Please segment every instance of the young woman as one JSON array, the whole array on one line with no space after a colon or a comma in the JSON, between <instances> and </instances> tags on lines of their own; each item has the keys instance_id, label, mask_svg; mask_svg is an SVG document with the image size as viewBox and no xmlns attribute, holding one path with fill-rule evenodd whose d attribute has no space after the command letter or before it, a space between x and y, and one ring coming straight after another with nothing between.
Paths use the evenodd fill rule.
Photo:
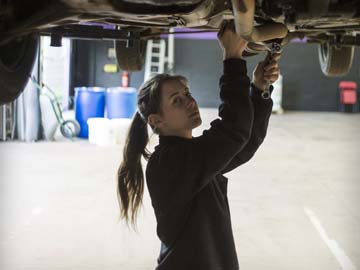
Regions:
<instances>
[{"instance_id":1,"label":"young woman","mask_svg":"<svg viewBox=\"0 0 360 270\"><path fill-rule=\"evenodd\" d=\"M251 159L265 137L273 103L271 98L264 98L261 94L265 89L271 93L273 89L272 83L277 80L279 73L278 61L279 54L272 58L268 55L266 59L258 64L254 70L252 83L247 75L247 66L242 54L248 42L235 33L233 24L225 21L217 36L223 52L223 74L219 81L221 102L218 113L220 117L211 122L211 127L198 137L192 137L192 130L202 123L197 103L191 95L185 76L161 74L152 77L140 87L138 95L138 111L135 115L128 133L122 161L118 171L118 196L122 217L129 221L129 210L131 209L131 220L134 225L137 211L142 201L144 178L141 162L141 155L147 160L146 181L157 221L157 234L161 242L160 254L157 260L156 270L238 270L239 266L233 237L227 193L228 178L222 175ZM159 143L152 154L145 148L148 142L147 123L159 137Z\"/></svg>"}]
</instances>

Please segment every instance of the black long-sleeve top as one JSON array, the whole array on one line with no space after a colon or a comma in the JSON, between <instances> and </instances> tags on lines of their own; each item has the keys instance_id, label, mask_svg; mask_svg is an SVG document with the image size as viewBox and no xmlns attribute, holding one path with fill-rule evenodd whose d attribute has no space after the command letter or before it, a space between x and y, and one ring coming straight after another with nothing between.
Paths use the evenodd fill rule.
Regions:
<instances>
[{"instance_id":1,"label":"black long-sleeve top","mask_svg":"<svg viewBox=\"0 0 360 270\"><path fill-rule=\"evenodd\" d=\"M146 181L157 221L157 234L161 242L160 254L157 260L157 270L238 270L239 266L232 229L230 212L227 195L227 188L228 178L222 175L248 161L253 156L265 137L273 103L272 99L262 99L261 91L254 86L247 75L246 60L237 58L223 60L223 73L219 81L221 102L218 115L222 118L217 118L210 123L211 127L203 132L199 137L186 138L172 135L159 135L159 142L147 163L146 172ZM269 89L270 93L274 90L272 84Z\"/></svg>"}]
</instances>

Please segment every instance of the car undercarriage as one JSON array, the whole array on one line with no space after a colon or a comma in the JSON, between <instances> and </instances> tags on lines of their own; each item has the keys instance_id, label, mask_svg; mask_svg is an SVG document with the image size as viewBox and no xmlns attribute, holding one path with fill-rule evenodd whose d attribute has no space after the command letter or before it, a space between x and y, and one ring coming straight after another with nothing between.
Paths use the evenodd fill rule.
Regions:
<instances>
[{"instance_id":1,"label":"car undercarriage","mask_svg":"<svg viewBox=\"0 0 360 270\"><path fill-rule=\"evenodd\" d=\"M320 68L327 77L344 76L352 66L355 46L359 46L360 42L359 30L360 26L359 10L360 1L340 0L336 1L324 0L311 1L283 0L220 0L180 0L164 1L160 0L132 1L120 0L68 0L48 1L40 0L28 2L17 0L0 0L0 79L7 90L0 93L0 103L9 102L19 95L27 80L35 57L40 35L49 35L53 46L61 46L61 38L66 37L80 39L114 40L119 65L121 69L130 71L142 69L147 40L160 38L161 34L171 34L170 28L190 28L194 31L218 31L223 20L234 20L237 33L249 42L243 56L249 57L267 50L280 49L294 39L302 39L309 43L318 43Z\"/></svg>"}]
</instances>

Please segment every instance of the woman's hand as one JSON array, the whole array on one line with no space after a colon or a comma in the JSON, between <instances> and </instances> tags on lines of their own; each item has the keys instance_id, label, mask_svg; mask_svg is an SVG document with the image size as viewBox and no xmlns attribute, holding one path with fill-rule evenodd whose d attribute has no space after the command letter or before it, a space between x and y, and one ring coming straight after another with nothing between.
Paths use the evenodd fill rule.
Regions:
<instances>
[{"instance_id":1,"label":"woman's hand","mask_svg":"<svg viewBox=\"0 0 360 270\"><path fill-rule=\"evenodd\" d=\"M224 59L233 58L239 58L243 59L242 54L246 47L248 42L237 34L235 28L234 22L233 20L229 21L228 20L224 20L217 35L218 40L222 49L223 49L223 57Z\"/></svg>"},{"instance_id":2,"label":"woman's hand","mask_svg":"<svg viewBox=\"0 0 360 270\"><path fill-rule=\"evenodd\" d=\"M270 85L276 81L278 79L280 71L278 64L278 62L280 58L280 53L274 53L272 56L269 51L264 61L259 62L255 68L253 72L253 79L252 81L257 88L264 91L268 89Z\"/></svg>"}]
</instances>

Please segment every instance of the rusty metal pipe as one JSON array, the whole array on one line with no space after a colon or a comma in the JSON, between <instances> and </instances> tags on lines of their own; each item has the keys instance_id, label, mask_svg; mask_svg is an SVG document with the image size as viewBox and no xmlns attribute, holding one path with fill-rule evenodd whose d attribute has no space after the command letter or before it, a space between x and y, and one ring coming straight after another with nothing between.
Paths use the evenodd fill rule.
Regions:
<instances>
[{"instance_id":1,"label":"rusty metal pipe","mask_svg":"<svg viewBox=\"0 0 360 270\"><path fill-rule=\"evenodd\" d=\"M284 38L288 33L288 29L284 24L280 23L276 23L266 24L254 27L255 0L231 0L234 13L234 17L236 32L243 38L250 42L260 42L276 38Z\"/></svg>"}]
</instances>

